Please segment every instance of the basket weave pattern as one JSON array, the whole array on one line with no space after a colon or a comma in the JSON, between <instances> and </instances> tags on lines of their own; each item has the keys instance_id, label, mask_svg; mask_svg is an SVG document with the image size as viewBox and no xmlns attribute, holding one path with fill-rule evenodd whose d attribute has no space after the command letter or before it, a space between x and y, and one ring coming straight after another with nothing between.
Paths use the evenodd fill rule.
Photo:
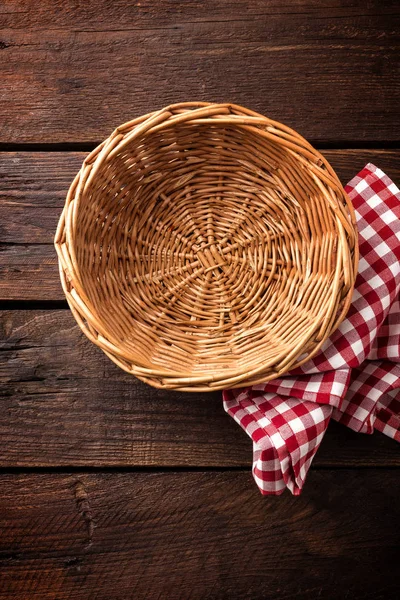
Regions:
<instances>
[{"instance_id":1,"label":"basket weave pattern","mask_svg":"<svg viewBox=\"0 0 400 600\"><path fill-rule=\"evenodd\" d=\"M357 266L357 239L353 209L337 177L328 163L307 141L287 127L251 111L232 104L185 103L173 105L124 124L88 156L70 188L55 238L63 288L74 316L85 334L123 369L156 387L186 390L209 390L241 386L275 378L311 358L341 321L349 308Z\"/></svg>"}]
</instances>

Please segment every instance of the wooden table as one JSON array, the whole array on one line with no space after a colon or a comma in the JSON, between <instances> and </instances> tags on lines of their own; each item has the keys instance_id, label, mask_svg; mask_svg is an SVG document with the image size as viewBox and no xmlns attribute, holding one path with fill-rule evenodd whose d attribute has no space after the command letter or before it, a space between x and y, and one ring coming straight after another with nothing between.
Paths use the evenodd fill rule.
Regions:
<instances>
[{"instance_id":1,"label":"wooden table","mask_svg":"<svg viewBox=\"0 0 400 600\"><path fill-rule=\"evenodd\" d=\"M0 134L0 289L1 311L0 356L0 598L50 600L203 599L398 598L400 461L399 446L381 434L363 437L333 423L314 462L303 495L262 498L251 477L251 442L223 411L220 394L187 394L156 391L123 373L81 334L63 299L52 240L67 188L87 152L120 123L168 103L189 99L234 101L291 125L314 143L332 163L344 183L370 160L400 183L399 76L399 6L396 0L307 0L149 1L2 0L0 8L1 105Z\"/></svg>"}]
</instances>

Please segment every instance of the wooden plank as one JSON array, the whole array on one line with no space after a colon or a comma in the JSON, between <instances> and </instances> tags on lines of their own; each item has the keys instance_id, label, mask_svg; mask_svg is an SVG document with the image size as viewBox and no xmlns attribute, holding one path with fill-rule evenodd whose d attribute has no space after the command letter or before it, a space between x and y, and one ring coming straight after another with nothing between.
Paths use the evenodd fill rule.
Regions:
<instances>
[{"instance_id":1,"label":"wooden plank","mask_svg":"<svg viewBox=\"0 0 400 600\"><path fill-rule=\"evenodd\" d=\"M55 231L69 186L80 167L87 153L83 152L0 152L0 243L52 244Z\"/></svg>"},{"instance_id":2,"label":"wooden plank","mask_svg":"<svg viewBox=\"0 0 400 600\"><path fill-rule=\"evenodd\" d=\"M337 173L343 185L346 185L366 164L371 162L380 168L400 187L400 150L394 150L390 151L386 150L372 149L368 150L362 149L357 149L345 150L339 149L337 150L321 150L322 154L326 157Z\"/></svg>"},{"instance_id":3,"label":"wooden plank","mask_svg":"<svg viewBox=\"0 0 400 600\"><path fill-rule=\"evenodd\" d=\"M0 152L0 243L51 244L69 186L87 154L82 152ZM400 184L400 151L396 150L360 149L348 150L322 150L322 152L336 170L344 185L369 162L373 162L387 173L392 179Z\"/></svg>"},{"instance_id":4,"label":"wooden plank","mask_svg":"<svg viewBox=\"0 0 400 600\"><path fill-rule=\"evenodd\" d=\"M52 299L65 300L59 279L57 258L53 245L1 244L0 242L0 300L18 299L25 300L39 300Z\"/></svg>"},{"instance_id":5,"label":"wooden plank","mask_svg":"<svg viewBox=\"0 0 400 600\"><path fill-rule=\"evenodd\" d=\"M83 336L68 310L50 311L3 311L0 315L0 394L1 402L0 431L0 467L113 466L244 466L250 469L252 448L249 438L223 410L221 393L193 394L156 390L140 382L117 367L97 348ZM332 423L315 460L315 466L347 466L400 465L400 457L397 443L383 435L366 436L351 432L344 427Z\"/></svg>"},{"instance_id":6,"label":"wooden plank","mask_svg":"<svg viewBox=\"0 0 400 600\"><path fill-rule=\"evenodd\" d=\"M31 600L119 600L134 599L202 600L206 599L275 600L290 598L361 599L372 597L381 600L398 597L399 530L400 514L399 504L400 482L397 471L383 470L312 471L302 496L260 497L249 474L239 472L131 474L40 474L2 476L0 495L0 599Z\"/></svg>"},{"instance_id":7,"label":"wooden plank","mask_svg":"<svg viewBox=\"0 0 400 600\"><path fill-rule=\"evenodd\" d=\"M80 166L86 154L78 152L65 153L61 152L50 153L40 152L0 152L0 177L1 181L0 196L0 300L60 300L64 298L59 279L56 256L52 244L55 231L69 185ZM322 151L337 171L344 184L368 162L374 162L387 172L395 181L400 182L400 151L368 150L338 150Z\"/></svg>"},{"instance_id":8,"label":"wooden plank","mask_svg":"<svg viewBox=\"0 0 400 600\"><path fill-rule=\"evenodd\" d=\"M49 0L33 1L3 0L0 16L0 37L2 96L0 112L0 137L3 142L74 142L102 140L119 124L149 111L180 100L235 101L286 123L312 140L398 140L400 88L398 84L399 12L397 1L366 1L298 0L293 6L272 0L231 0L227 2L146 0L133 3L99 0L82 3Z\"/></svg>"}]
</instances>

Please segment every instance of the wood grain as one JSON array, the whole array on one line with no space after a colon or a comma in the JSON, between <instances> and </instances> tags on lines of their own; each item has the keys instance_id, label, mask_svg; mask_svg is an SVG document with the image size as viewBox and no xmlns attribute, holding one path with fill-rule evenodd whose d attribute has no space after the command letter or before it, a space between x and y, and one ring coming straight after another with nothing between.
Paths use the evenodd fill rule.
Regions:
<instances>
[{"instance_id":1,"label":"wood grain","mask_svg":"<svg viewBox=\"0 0 400 600\"><path fill-rule=\"evenodd\" d=\"M252 455L251 441L232 419L223 412L221 393L193 394L156 390L140 382L119 369L81 333L69 310L49 311L3 311L0 315L0 390L1 406L0 429L0 467L94 466L98 467L159 466L225 466L250 468ZM332 423L315 461L316 466L347 466L400 465L400 457L397 443L383 435L367 436L353 433L344 427Z\"/></svg>"},{"instance_id":2,"label":"wood grain","mask_svg":"<svg viewBox=\"0 0 400 600\"><path fill-rule=\"evenodd\" d=\"M399 455L397 443L382 435L362 436L332 422L316 457L301 496L260 497L250 473L252 448L249 438L223 411L220 395L167 393L149 388L121 371L82 335L68 310L8 310L0 312L0 600L262 600L315 599L385 600L398 597L399 533ZM0 8L0 301L63 300L52 241L67 189L87 152L43 152L37 150L89 148L109 134L117 124L160 106L185 99L236 101L288 124L318 145L392 147L399 142L399 6L397 0L297 0L291 4L273 0L173 0L110 1L2 0ZM337 150L322 150L345 183L370 160L400 184L400 150ZM27 152L3 152L14 148L35 149Z\"/></svg>"},{"instance_id":3,"label":"wood grain","mask_svg":"<svg viewBox=\"0 0 400 600\"><path fill-rule=\"evenodd\" d=\"M398 84L397 60L399 48L399 9L396 0L385 1L305 0L283 4L276 0L184 1L167 2L150 0L135 2L99 0L82 3L51 0L33 1L3 0L0 16L0 37L2 96L0 112L0 141L13 143L76 142L102 140L119 124L156 108L182 100L234 101L288 124L310 139L324 141L389 141L398 140L400 88Z\"/></svg>"},{"instance_id":4,"label":"wood grain","mask_svg":"<svg viewBox=\"0 0 400 600\"><path fill-rule=\"evenodd\" d=\"M6 600L110 600L142 599L195 600L269 600L295 598L354 599L386 599L398 597L399 532L400 513L399 506L400 481L396 472L384 470L353 471L311 471L308 484L301 497L284 496L264 498L256 492L250 474L240 472L131 474L66 474L10 475L1 477L0 503L0 598Z\"/></svg>"},{"instance_id":5,"label":"wood grain","mask_svg":"<svg viewBox=\"0 0 400 600\"><path fill-rule=\"evenodd\" d=\"M0 300L63 300L64 296L60 284L56 256L52 243L55 231L69 185L80 166L86 154L78 152L6 152L0 154ZM322 151L336 170L344 184L368 162L374 162L387 172L395 181L400 182L400 151L368 150L337 150Z\"/></svg>"}]
</instances>

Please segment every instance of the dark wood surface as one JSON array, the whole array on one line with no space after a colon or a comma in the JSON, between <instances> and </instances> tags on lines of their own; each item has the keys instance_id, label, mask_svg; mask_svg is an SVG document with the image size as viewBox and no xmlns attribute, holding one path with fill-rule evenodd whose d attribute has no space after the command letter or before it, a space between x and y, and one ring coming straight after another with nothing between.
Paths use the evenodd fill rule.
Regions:
<instances>
[{"instance_id":1,"label":"dark wood surface","mask_svg":"<svg viewBox=\"0 0 400 600\"><path fill-rule=\"evenodd\" d=\"M367 479L364 472L350 469L339 471L311 471L305 493L297 499L289 495L265 499L255 492L249 472L225 472L113 474L52 474L3 476L0 502L0 599L67 600L124 600L134 598L181 600L220 599L273 600L277 598L380 599L396 598L398 591L398 565L399 479L397 471L369 470Z\"/></svg>"},{"instance_id":2,"label":"dark wood surface","mask_svg":"<svg viewBox=\"0 0 400 600\"><path fill-rule=\"evenodd\" d=\"M232 0L221 2L210 0L143 0L139 2L105 0L84 2L57 0L28 0L22 3L15 0L3 0L0 21L2 68L2 105L8 109L0 129L2 142L84 142L103 139L118 124L154 109L184 99L234 101L287 123L312 140L398 141L400 88L398 79L399 17L397 0L323 0L299 0L283 3L278 0Z\"/></svg>"},{"instance_id":3,"label":"dark wood surface","mask_svg":"<svg viewBox=\"0 0 400 600\"><path fill-rule=\"evenodd\" d=\"M223 411L220 394L184 394L154 390L123 373L81 334L62 296L52 240L68 187L86 154L120 123L171 102L190 99L234 101L291 125L319 147L345 183L368 162L374 162L400 183L399 6L397 0L299 0L284 3L274 0L183 1L73 0L3 0L0 6L0 350L0 600L203 600L313 599L385 599L398 598L400 461L399 445L384 435L362 436L332 422L314 462L302 495L296 499L288 493L276 498L261 498L251 477L251 441Z\"/></svg>"}]
</instances>

